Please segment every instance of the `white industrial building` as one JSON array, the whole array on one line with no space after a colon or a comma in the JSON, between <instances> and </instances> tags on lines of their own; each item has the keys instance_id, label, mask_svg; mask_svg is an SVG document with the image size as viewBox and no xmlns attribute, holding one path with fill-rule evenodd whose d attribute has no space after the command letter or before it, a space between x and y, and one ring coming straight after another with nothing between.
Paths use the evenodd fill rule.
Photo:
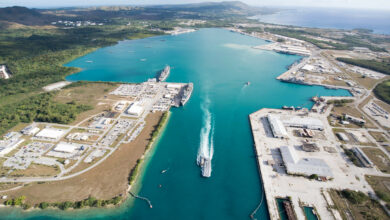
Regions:
<instances>
[{"instance_id":1,"label":"white industrial building","mask_svg":"<svg viewBox=\"0 0 390 220\"><path fill-rule=\"evenodd\" d=\"M3 156L7 154L18 147L24 140L25 139L21 139L15 138L14 139L6 140L0 140L0 156Z\"/></svg>"},{"instance_id":2,"label":"white industrial building","mask_svg":"<svg viewBox=\"0 0 390 220\"><path fill-rule=\"evenodd\" d=\"M61 129L50 128L46 128L42 130L37 134L36 133L35 137L45 139L49 139L56 140L62 136L65 132L65 131Z\"/></svg>"},{"instance_id":3,"label":"white industrial building","mask_svg":"<svg viewBox=\"0 0 390 220\"><path fill-rule=\"evenodd\" d=\"M33 135L37 133L40 129L38 127L31 125L28 126L21 130L21 133L25 135Z\"/></svg>"},{"instance_id":4,"label":"white industrial building","mask_svg":"<svg viewBox=\"0 0 390 220\"><path fill-rule=\"evenodd\" d=\"M321 120L320 120L316 118L308 117L304 117L292 116L294 117L289 117L285 119L282 120L284 125L290 127L294 127L310 129L315 130L324 130L324 126Z\"/></svg>"},{"instance_id":5,"label":"white industrial building","mask_svg":"<svg viewBox=\"0 0 390 220\"><path fill-rule=\"evenodd\" d=\"M142 114L144 110L142 106L141 106L136 102L134 102L126 111L127 114L132 115L138 117L142 115L140 114Z\"/></svg>"},{"instance_id":6,"label":"white industrial building","mask_svg":"<svg viewBox=\"0 0 390 220\"><path fill-rule=\"evenodd\" d=\"M78 147L79 146L71 144L60 142L62 143L57 144L55 148L54 147L53 151L65 153L74 153L75 151Z\"/></svg>"},{"instance_id":7,"label":"white industrial building","mask_svg":"<svg viewBox=\"0 0 390 220\"><path fill-rule=\"evenodd\" d=\"M337 132L336 134L337 136L340 140L348 142L349 140L349 139L345 133L341 132Z\"/></svg>"},{"instance_id":8,"label":"white industrial building","mask_svg":"<svg viewBox=\"0 0 390 220\"><path fill-rule=\"evenodd\" d=\"M346 119L355 123L360 124L365 124L366 121L362 119L346 114L344 114L345 119Z\"/></svg>"},{"instance_id":9,"label":"white industrial building","mask_svg":"<svg viewBox=\"0 0 390 220\"><path fill-rule=\"evenodd\" d=\"M283 124L280 119L276 116L268 113L267 118L272 131L274 137L277 138L284 138L288 137L287 131L286 130Z\"/></svg>"},{"instance_id":10,"label":"white industrial building","mask_svg":"<svg viewBox=\"0 0 390 220\"><path fill-rule=\"evenodd\" d=\"M294 147L283 146L279 148L282 155L283 161L286 168L288 174L300 175L309 176L315 174L321 177L329 178L333 177L333 175L330 167L326 164L324 160L316 158L299 158L295 151Z\"/></svg>"}]
</instances>

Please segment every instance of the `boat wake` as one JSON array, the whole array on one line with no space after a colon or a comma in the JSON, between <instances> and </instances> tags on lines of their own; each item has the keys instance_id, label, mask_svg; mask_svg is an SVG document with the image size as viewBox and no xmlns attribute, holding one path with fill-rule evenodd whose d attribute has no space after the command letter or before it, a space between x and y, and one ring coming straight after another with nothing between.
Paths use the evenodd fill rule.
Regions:
<instances>
[{"instance_id":1,"label":"boat wake","mask_svg":"<svg viewBox=\"0 0 390 220\"><path fill-rule=\"evenodd\" d=\"M203 127L202 127L200 135L200 144L197 157L197 163L201 168L203 178L204 177L210 177L212 169L211 164L211 159L212 161L214 151L213 140L214 127L212 125L212 118L211 114L208 109L209 108L203 107L204 117Z\"/></svg>"}]
</instances>

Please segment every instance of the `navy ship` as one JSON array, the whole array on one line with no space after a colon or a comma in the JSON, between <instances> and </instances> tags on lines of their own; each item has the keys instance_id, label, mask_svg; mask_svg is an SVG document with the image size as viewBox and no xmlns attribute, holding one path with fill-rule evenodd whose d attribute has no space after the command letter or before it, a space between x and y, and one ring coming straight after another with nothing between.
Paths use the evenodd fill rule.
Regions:
<instances>
[{"instance_id":1,"label":"navy ship","mask_svg":"<svg viewBox=\"0 0 390 220\"><path fill-rule=\"evenodd\" d=\"M157 79L159 82L164 81L165 81L167 77L168 77L170 73L170 69L171 69L169 65L168 65L161 71L160 72L157 77Z\"/></svg>"},{"instance_id":2,"label":"navy ship","mask_svg":"<svg viewBox=\"0 0 390 220\"><path fill-rule=\"evenodd\" d=\"M202 176L205 177L210 177L211 175L211 159L207 158L201 156L199 160L198 159L198 164L201 168Z\"/></svg>"},{"instance_id":3,"label":"navy ship","mask_svg":"<svg viewBox=\"0 0 390 220\"><path fill-rule=\"evenodd\" d=\"M193 89L193 83L188 83L184 88L182 93L181 104L183 106L185 105L191 96Z\"/></svg>"}]
</instances>

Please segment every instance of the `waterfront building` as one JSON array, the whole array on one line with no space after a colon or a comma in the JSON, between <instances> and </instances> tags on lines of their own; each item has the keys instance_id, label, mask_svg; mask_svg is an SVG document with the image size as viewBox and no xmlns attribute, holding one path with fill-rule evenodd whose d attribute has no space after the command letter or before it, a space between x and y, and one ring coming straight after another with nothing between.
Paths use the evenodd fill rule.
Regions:
<instances>
[{"instance_id":1,"label":"waterfront building","mask_svg":"<svg viewBox=\"0 0 390 220\"><path fill-rule=\"evenodd\" d=\"M330 167L326 164L324 160L316 158L299 158L295 151L294 147L282 146L280 150L285 167L288 174L309 176L314 174L320 177L330 178L334 176L333 175Z\"/></svg>"},{"instance_id":2,"label":"waterfront building","mask_svg":"<svg viewBox=\"0 0 390 220\"><path fill-rule=\"evenodd\" d=\"M277 116L270 114L268 114L267 118L272 131L274 137L277 138L287 138L288 136L287 132L283 124Z\"/></svg>"}]
</instances>

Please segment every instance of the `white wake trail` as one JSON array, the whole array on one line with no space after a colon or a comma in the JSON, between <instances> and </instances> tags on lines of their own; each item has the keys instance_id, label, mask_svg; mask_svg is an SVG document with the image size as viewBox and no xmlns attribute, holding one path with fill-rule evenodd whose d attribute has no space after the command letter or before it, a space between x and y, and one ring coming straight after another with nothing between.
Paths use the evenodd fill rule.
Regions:
<instances>
[{"instance_id":1,"label":"white wake trail","mask_svg":"<svg viewBox=\"0 0 390 220\"><path fill-rule=\"evenodd\" d=\"M210 177L211 175L211 162L214 152L214 147L213 138L214 128L212 125L212 116L209 110L208 109L208 105L209 101L207 100L206 102L206 106L203 106L202 111L203 109L204 115L203 126L201 130L200 137L200 144L197 157L197 163L202 169L202 176L206 177Z\"/></svg>"}]
</instances>

